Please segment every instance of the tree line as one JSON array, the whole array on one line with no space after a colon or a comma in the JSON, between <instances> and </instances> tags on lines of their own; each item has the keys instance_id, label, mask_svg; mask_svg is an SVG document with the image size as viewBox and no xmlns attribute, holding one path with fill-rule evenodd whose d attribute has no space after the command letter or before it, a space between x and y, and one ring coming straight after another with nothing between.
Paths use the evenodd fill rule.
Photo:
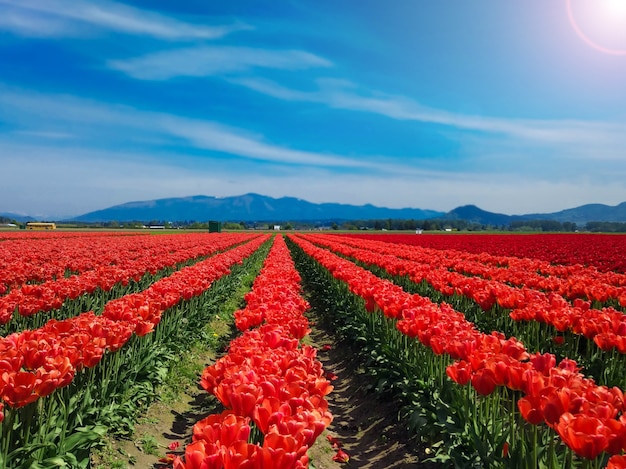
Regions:
<instances>
[{"instance_id":1,"label":"tree line","mask_svg":"<svg viewBox=\"0 0 626 469\"><path fill-rule=\"evenodd\" d=\"M222 222L222 229L227 230L266 229L273 230L275 226L280 226L280 230L305 230L316 229L349 230L428 231L507 231L530 232L573 232L580 231L614 233L626 233L626 222L589 222L579 225L573 222L561 222L553 220L519 220L500 225L474 222L463 220L431 219L420 220L410 219L368 219L366 220L339 220L323 222L289 221L263 222ZM210 222L190 220L175 222L156 220L144 222L138 221L121 223L116 221L93 223L73 223L70 227L79 228L109 228L136 229L159 225L167 229L181 228L199 230L208 230ZM25 224L6 217L0 217L0 224L13 224L24 226Z\"/></svg>"}]
</instances>

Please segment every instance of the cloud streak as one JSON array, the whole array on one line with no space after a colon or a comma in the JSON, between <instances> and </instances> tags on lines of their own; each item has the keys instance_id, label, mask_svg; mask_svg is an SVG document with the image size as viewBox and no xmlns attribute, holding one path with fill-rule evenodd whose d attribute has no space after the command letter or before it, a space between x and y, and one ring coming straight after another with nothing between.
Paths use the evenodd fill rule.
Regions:
<instances>
[{"instance_id":1,"label":"cloud streak","mask_svg":"<svg viewBox=\"0 0 626 469\"><path fill-rule=\"evenodd\" d=\"M44 36L63 36L92 35L94 27L103 31L111 31L134 35L151 37L163 40L192 40L215 39L240 30L252 28L244 23L212 26L200 25L177 20L148 10L143 10L112 1L60 0L0 0L0 4L5 11L0 17L0 28L22 35L39 37Z\"/></svg>"},{"instance_id":2,"label":"cloud streak","mask_svg":"<svg viewBox=\"0 0 626 469\"><path fill-rule=\"evenodd\" d=\"M169 116L160 116L157 120L159 126L173 135L185 139L197 148L220 152L251 159L276 163L343 168L361 169L368 168L373 169L379 167L370 163L335 155L329 155L293 149L265 142L262 138L248 136L240 129L232 129L213 122L192 120L184 118Z\"/></svg>"},{"instance_id":3,"label":"cloud streak","mask_svg":"<svg viewBox=\"0 0 626 469\"><path fill-rule=\"evenodd\" d=\"M333 64L325 59L301 50L274 50L246 47L224 46L199 46L190 48L167 50L136 58L121 60L112 60L107 63L110 68L124 73L136 79L145 80L165 80L181 76L199 77L242 72L248 71L254 68L264 68L294 71L317 67L329 67Z\"/></svg>"},{"instance_id":4,"label":"cloud streak","mask_svg":"<svg viewBox=\"0 0 626 469\"><path fill-rule=\"evenodd\" d=\"M103 145L103 134L107 136L107 144L127 145L129 141L142 144L154 140L161 145L165 140L171 147L183 142L187 150L198 149L229 154L241 158L291 165L331 167L357 170L404 171L408 169L390 166L368 161L361 158L350 158L340 155L326 154L294 149L268 142L260 135L254 135L243 129L227 126L216 122L189 118L170 114L138 110L127 106L106 104L65 95L48 95L0 87L0 120L14 127L13 136L21 141L23 137L34 138L79 140L83 142L91 142L94 132L100 132L97 142L89 145ZM43 116L55 116L54 120Z\"/></svg>"},{"instance_id":5,"label":"cloud streak","mask_svg":"<svg viewBox=\"0 0 626 469\"><path fill-rule=\"evenodd\" d=\"M414 100L401 96L378 93L357 93L357 86L349 82L338 80L318 80L318 91L307 92L291 89L269 80L246 77L230 79L231 82L274 98L289 101L319 103L337 109L365 112L385 116L392 119L421 122L440 125L468 131L502 135L533 144L570 146L583 145L600 150L583 156L597 159L615 159L624 157L621 150L626 146L626 122L599 122L568 119L564 120L526 119L505 119L459 114L423 106ZM581 155L580 148L569 153L573 155Z\"/></svg>"},{"instance_id":6,"label":"cloud streak","mask_svg":"<svg viewBox=\"0 0 626 469\"><path fill-rule=\"evenodd\" d=\"M599 200L620 203L621 181L610 181L601 186L587 180L545 181L519 174L506 179L494 179L487 184L482 176L463 173L428 174L420 178L407 175L394 178L392 185L384 173L361 174L339 174L324 168L314 168L304 172L295 167L285 167L280 170L269 168L262 172L229 162L211 161L202 166L185 164L188 156L171 152L166 159L154 160L150 154L126 151L112 152L75 147L57 148L27 144L4 144L0 141L0 153L5 181L0 187L0 210L16 211L38 216L72 216L131 201L202 194L219 196L238 195L248 192L256 192L274 197L295 196L314 202L340 202L360 205L376 201L375 205L398 208L413 207L446 211L458 206L472 203L491 211L510 214L556 211ZM46 200L46 212L34 213L30 207L44 196ZM68 192L58 191L59 186L69 188L73 202L68 208ZM525 187L525 197L519 197L519 187ZM25 180L29 182L29 191L23 190ZM563 198L553 199L555 193ZM56 170L51 178L51 167Z\"/></svg>"},{"instance_id":7,"label":"cloud streak","mask_svg":"<svg viewBox=\"0 0 626 469\"><path fill-rule=\"evenodd\" d=\"M592 173L575 178L546 178L535 172L525 173L522 167L505 172L494 167L480 172L460 169L425 170L410 160L390 165L384 158L350 157L312 152L268 142L264 136L216 122L104 103L68 95L53 95L0 86L0 120L9 131L0 136L0 158L5 182L0 189L0 200L11 201L10 210L28 212L28 207L45 197L47 215L71 216L129 201L203 194L222 196L256 192L276 197L294 195L315 202L341 201L345 203L364 204L375 200L377 205L393 207L416 207L447 211L459 205L474 203L487 210L513 214L553 211L600 200L618 204L624 175L616 171L599 186ZM488 163L497 159L522 160L513 143L486 157ZM70 188L75 203L67 209L67 193L55 196L59 186ZM22 185L27 179L35 190L24 191ZM556 192L561 197L550 202ZM520 187L524 187L524 195L520 198ZM221 154L233 155L222 159Z\"/></svg>"}]
</instances>

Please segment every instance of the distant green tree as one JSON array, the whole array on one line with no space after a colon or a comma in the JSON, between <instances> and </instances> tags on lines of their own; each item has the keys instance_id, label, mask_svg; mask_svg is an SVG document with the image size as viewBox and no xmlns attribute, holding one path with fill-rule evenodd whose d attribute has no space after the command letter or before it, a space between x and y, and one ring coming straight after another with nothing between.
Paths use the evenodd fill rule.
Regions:
<instances>
[{"instance_id":1,"label":"distant green tree","mask_svg":"<svg viewBox=\"0 0 626 469\"><path fill-rule=\"evenodd\" d=\"M623 233L621 232L626 232L626 223L616 222L588 222L586 225L586 230L594 232L618 232Z\"/></svg>"}]
</instances>

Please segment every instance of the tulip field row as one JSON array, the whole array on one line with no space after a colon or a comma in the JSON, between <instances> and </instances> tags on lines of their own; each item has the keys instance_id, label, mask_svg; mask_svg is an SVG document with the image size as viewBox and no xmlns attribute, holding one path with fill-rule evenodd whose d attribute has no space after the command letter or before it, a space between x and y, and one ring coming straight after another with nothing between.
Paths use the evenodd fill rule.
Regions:
<instances>
[{"instance_id":1,"label":"tulip field row","mask_svg":"<svg viewBox=\"0 0 626 469\"><path fill-rule=\"evenodd\" d=\"M595 244L575 263L580 247L572 247L569 258L563 246L592 241L585 235L562 236L552 257L536 238L508 235L508 243L479 235L355 235L295 233L286 236L252 233L124 234L60 233L15 233L0 239L0 324L3 328L0 340L0 468L85 467L89 451L107 433L124 431L137 403L148 404L163 373L163 364L176 358L183 345L215 315L211 305L233 293L233 272L260 268L242 307L231 315L237 332L223 356L207 366L197 383L218 401L220 410L195 424L191 441L165 459L172 468L306 468L310 465L308 450L333 420L329 407L333 388L306 336L312 331L308 316L312 309L340 340L349 343L372 377L372 389L397 402L405 427L442 467L560 468L565 467L626 467L626 373L626 274L619 266L622 259L610 259ZM626 245L622 238L610 238L611 253ZM337 453L336 462L347 462L347 455ZM543 246L557 242L548 235Z\"/></svg>"},{"instance_id":2,"label":"tulip field row","mask_svg":"<svg viewBox=\"0 0 626 469\"><path fill-rule=\"evenodd\" d=\"M571 234L531 234L525 235L503 234L488 234L472 235L452 233L438 236L426 235L420 236L397 234L386 234L383 239L387 242L418 246L443 250L453 250L477 254L488 253L492 255L543 260L552 264L592 266L601 271L626 273L626 245L622 235L581 233ZM382 236L358 234L356 238L382 239Z\"/></svg>"},{"instance_id":3,"label":"tulip field row","mask_svg":"<svg viewBox=\"0 0 626 469\"><path fill-rule=\"evenodd\" d=\"M36 462L44 463L42 467L62 465L81 467L74 450L98 439L107 428L97 424L109 417L114 423L117 417L105 415L117 402L119 410L129 412L124 406L131 393L150 392L131 388L133 382L153 369L158 359L168 354L161 342L178 333L181 327L191 323L198 307L193 301L206 293L217 280L229 273L231 268L256 252L268 239L269 235L205 235L196 237L194 245L205 245L200 251L205 254L223 251L180 269L149 284L147 288L110 299L96 315L93 311L86 311L63 320L50 319L42 327L15 332L0 338L0 368L2 372L0 384L2 431L0 467L38 467ZM197 247L189 246L188 259L198 255ZM86 420L93 421L95 425L85 426ZM176 238L186 244L185 236ZM153 266L145 264L148 273ZM153 260L160 266L160 259Z\"/></svg>"},{"instance_id":4,"label":"tulip field row","mask_svg":"<svg viewBox=\"0 0 626 469\"><path fill-rule=\"evenodd\" d=\"M542 466L557 467L572 462L573 455L563 450L566 445L579 458L601 465L611 454L610 466L617 467L624 462L623 452L626 448L626 406L622 391L624 387L601 385L583 373L574 359L563 357L557 362L558 347L549 351L542 350L543 343L540 339L535 343L523 342L514 336L507 336L497 329L479 329L477 322L487 326L495 321L469 321L462 310L454 310L452 303L469 306L467 301L458 301L458 296L480 301L481 295L473 298L474 290L486 288L494 295L499 292L508 297L512 288L507 282L495 287L482 278L460 275L446 276L452 267L440 257L451 256L450 252L431 252L431 266L423 270L409 247L338 236L316 235L294 236L293 241L337 279L346 283L352 293L362 298L366 309L374 315L381 314L393 322L395 329L407 337L416 339L433 354L427 369L444 374L460 386L472 386L474 393L462 411L467 413L471 407L480 408L480 400L496 402L484 415L485 434L490 434L492 441L501 441L501 451L518 463L526 461L536 464L540 455ZM422 291L434 291L439 294L444 285L450 302L433 302L429 297L406 291L398 285L356 265L353 261L378 268L395 277L406 276L417 282L423 282ZM622 333L623 312L611 308L593 309L587 301L576 324L589 320L615 326ZM603 362L608 372L600 377L624 383L623 358L614 353L603 355ZM542 337L545 331L537 335L536 326L528 337ZM549 309L553 306L549 302L535 307ZM546 295L544 291L528 289L538 295ZM488 313L504 315L505 307L498 311ZM576 349L582 348L581 341L576 337ZM528 295L518 306L533 299ZM553 307L563 309L564 300ZM532 435L532 443L526 442L527 434ZM442 368L439 357L447 357ZM422 270L416 278L410 274ZM558 434L558 445L552 433ZM439 284L442 275L447 279ZM585 301L578 298L573 303Z\"/></svg>"},{"instance_id":5,"label":"tulip field row","mask_svg":"<svg viewBox=\"0 0 626 469\"><path fill-rule=\"evenodd\" d=\"M373 241L335 240L322 237L321 243L338 253L352 257L367 264L373 264L393 275L406 276L414 283L424 282L437 291L449 296L455 295L471 299L486 313L501 314L505 322L509 317L517 321L538 321L553 327L553 333L568 331L592 340L603 350L617 349L622 354L626 353L626 315L622 312L626 305L626 274L612 274L609 284L605 274L598 275L594 269L567 269L559 274L546 277L535 272L542 270L541 264L527 260L525 268L511 268L512 260L506 261L507 267L482 264L472 255L456 259L447 251L424 252L421 248L412 248ZM605 303L617 305L592 308L593 304L600 306ZM500 312L491 311L499 306Z\"/></svg>"},{"instance_id":6,"label":"tulip field row","mask_svg":"<svg viewBox=\"0 0 626 469\"><path fill-rule=\"evenodd\" d=\"M16 312L18 318L30 317L60 308L68 300L75 300L81 296L95 291L108 292L118 285L125 286L131 281L139 282L145 274L155 275L159 270L215 253L242 241L241 235L232 235L213 239L211 243L199 243L197 237L161 237L149 236L89 238L89 242L85 244L85 238L70 238L50 252L47 241L31 242L30 250L24 252L23 243L2 243L11 260L3 274L6 295L0 296L0 324L5 326L5 332L12 332L24 326L24 319L8 324ZM31 251L40 247L43 254L36 256L31 255ZM44 318L39 321L30 321L36 324L48 319ZM65 272L75 272L69 275Z\"/></svg>"},{"instance_id":7,"label":"tulip field row","mask_svg":"<svg viewBox=\"0 0 626 469\"><path fill-rule=\"evenodd\" d=\"M216 396L226 409L222 413L212 415L194 425L193 442L185 448L184 460L177 456L173 461L173 468L180 469L258 468L288 469L308 467L307 450L332 420L325 397L333 388L325 377L315 349L300 342L310 331L305 313L309 306L300 293L300 279L282 237L276 237L265 263L250 292L246 297L247 307L235 312L236 326L243 334L231 342L226 355L205 369L201 379L201 387ZM251 421L254 431L251 435Z\"/></svg>"}]
</instances>

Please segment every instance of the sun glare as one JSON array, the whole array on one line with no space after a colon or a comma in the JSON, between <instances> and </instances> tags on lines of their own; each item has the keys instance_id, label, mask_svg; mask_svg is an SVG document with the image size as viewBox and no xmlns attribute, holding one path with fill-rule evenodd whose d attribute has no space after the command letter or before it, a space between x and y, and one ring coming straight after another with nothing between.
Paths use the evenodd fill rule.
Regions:
<instances>
[{"instance_id":1,"label":"sun glare","mask_svg":"<svg viewBox=\"0 0 626 469\"><path fill-rule=\"evenodd\" d=\"M565 0L567 12L571 26L579 37L589 46L603 53L614 55L626 55L626 0Z\"/></svg>"}]
</instances>

